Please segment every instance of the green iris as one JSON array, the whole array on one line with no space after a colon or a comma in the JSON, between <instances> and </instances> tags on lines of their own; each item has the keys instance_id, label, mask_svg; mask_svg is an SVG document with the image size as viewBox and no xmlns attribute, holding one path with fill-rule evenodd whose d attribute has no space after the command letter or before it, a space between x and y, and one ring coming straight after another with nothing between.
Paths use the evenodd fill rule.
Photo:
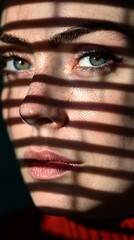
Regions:
<instances>
[{"instance_id":1,"label":"green iris","mask_svg":"<svg viewBox=\"0 0 134 240\"><path fill-rule=\"evenodd\" d=\"M105 64L107 61L107 59L97 56L92 56L94 57L90 57L90 62L92 65L97 67L98 66Z\"/></svg>"},{"instance_id":2,"label":"green iris","mask_svg":"<svg viewBox=\"0 0 134 240\"><path fill-rule=\"evenodd\" d=\"M20 58L16 59L14 59L14 66L16 70L20 71L21 70L25 70L30 69L31 65L26 61Z\"/></svg>"}]
</instances>

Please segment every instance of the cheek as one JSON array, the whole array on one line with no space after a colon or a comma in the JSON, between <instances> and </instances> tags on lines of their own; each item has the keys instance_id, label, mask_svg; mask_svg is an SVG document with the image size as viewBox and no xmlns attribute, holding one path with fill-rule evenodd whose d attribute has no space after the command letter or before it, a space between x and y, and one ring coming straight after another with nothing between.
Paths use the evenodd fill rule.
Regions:
<instances>
[{"instance_id":1,"label":"cheek","mask_svg":"<svg viewBox=\"0 0 134 240\"><path fill-rule=\"evenodd\" d=\"M23 123L19 114L19 107L21 102L24 96L24 91L21 89L10 86L8 87L4 87L1 95L2 105L2 112L4 120L6 124L9 135L9 137L13 140L18 139L22 139L25 134L27 130L27 128ZM23 94L23 97L22 96Z\"/></svg>"},{"instance_id":2,"label":"cheek","mask_svg":"<svg viewBox=\"0 0 134 240\"><path fill-rule=\"evenodd\" d=\"M88 91L80 89L76 89L75 92L75 97L80 104L83 105L83 109L76 111L74 115L72 111L72 119L77 122L82 127L77 129L82 133L84 141L99 144L115 146L119 146L124 144L124 141L129 140L132 135L133 134L129 134L133 125L134 125L132 120L133 116L133 107L132 94L128 94L123 91L117 91L107 90L103 91L99 90L94 90ZM79 110L79 103L78 108ZM81 101L82 98L82 103Z\"/></svg>"},{"instance_id":3,"label":"cheek","mask_svg":"<svg viewBox=\"0 0 134 240\"><path fill-rule=\"evenodd\" d=\"M9 110L8 110L7 106L6 101L8 98L8 91L9 90L6 89L2 90L1 98L2 106L2 113L4 120L7 119Z\"/></svg>"}]
</instances>

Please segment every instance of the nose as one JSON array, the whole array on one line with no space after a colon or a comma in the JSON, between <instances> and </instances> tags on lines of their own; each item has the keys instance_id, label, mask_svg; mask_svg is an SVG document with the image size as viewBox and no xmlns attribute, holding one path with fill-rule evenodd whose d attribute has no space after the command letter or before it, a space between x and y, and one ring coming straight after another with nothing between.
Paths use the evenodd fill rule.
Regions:
<instances>
[{"instance_id":1,"label":"nose","mask_svg":"<svg viewBox=\"0 0 134 240\"><path fill-rule=\"evenodd\" d=\"M47 90L43 91L44 87L37 83L38 84L31 84L31 85L27 94L22 102L20 106L19 111L21 117L24 122L37 128L38 128L44 125L45 126L53 128L59 128L65 125L66 124L68 119L67 114L63 106L58 106L58 101L56 101L56 105L54 99L47 95L49 95ZM47 94L44 93L47 92Z\"/></svg>"}]
</instances>

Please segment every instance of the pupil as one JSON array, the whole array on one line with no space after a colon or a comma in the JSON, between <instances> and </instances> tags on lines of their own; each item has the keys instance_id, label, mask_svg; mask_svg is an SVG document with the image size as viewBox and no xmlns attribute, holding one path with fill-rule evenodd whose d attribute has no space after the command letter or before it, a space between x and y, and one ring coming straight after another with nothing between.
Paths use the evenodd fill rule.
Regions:
<instances>
[{"instance_id":1,"label":"pupil","mask_svg":"<svg viewBox=\"0 0 134 240\"><path fill-rule=\"evenodd\" d=\"M19 60L18 64L23 66L24 65L24 61L20 60Z\"/></svg>"},{"instance_id":2,"label":"pupil","mask_svg":"<svg viewBox=\"0 0 134 240\"><path fill-rule=\"evenodd\" d=\"M99 61L100 59L100 57L98 56L93 58L95 59L93 60Z\"/></svg>"},{"instance_id":3,"label":"pupil","mask_svg":"<svg viewBox=\"0 0 134 240\"><path fill-rule=\"evenodd\" d=\"M97 66L102 65L106 63L106 59L103 58L99 56L94 56L96 57L91 57L91 59L90 60L93 66Z\"/></svg>"}]
</instances>

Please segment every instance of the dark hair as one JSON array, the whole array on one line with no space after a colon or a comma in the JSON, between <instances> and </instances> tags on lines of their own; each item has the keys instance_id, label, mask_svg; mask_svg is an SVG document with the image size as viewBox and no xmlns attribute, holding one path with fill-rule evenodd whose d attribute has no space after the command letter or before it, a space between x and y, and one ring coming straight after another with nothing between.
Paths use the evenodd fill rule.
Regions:
<instances>
[{"instance_id":1,"label":"dark hair","mask_svg":"<svg viewBox=\"0 0 134 240\"><path fill-rule=\"evenodd\" d=\"M3 7L4 0L0 0L0 18L1 16L1 15Z\"/></svg>"}]
</instances>

